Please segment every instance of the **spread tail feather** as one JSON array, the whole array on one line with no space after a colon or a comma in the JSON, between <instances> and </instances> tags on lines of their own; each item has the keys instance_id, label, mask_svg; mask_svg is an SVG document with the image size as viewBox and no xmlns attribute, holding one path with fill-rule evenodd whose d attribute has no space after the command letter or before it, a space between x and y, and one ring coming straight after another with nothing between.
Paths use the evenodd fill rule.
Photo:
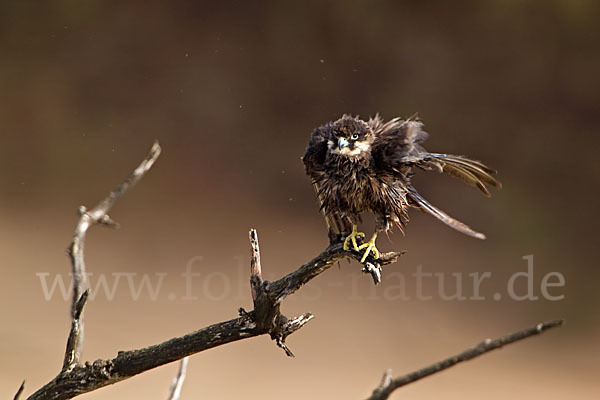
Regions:
<instances>
[{"instance_id":1,"label":"spread tail feather","mask_svg":"<svg viewBox=\"0 0 600 400\"><path fill-rule=\"evenodd\" d=\"M499 188L502 186L500 182L492 176L496 171L479 162L464 157L444 154L430 153L429 157L439 162L442 172L449 174L458 178L470 185L479 188L487 197L491 196L487 189L486 184Z\"/></svg>"},{"instance_id":2,"label":"spread tail feather","mask_svg":"<svg viewBox=\"0 0 600 400\"><path fill-rule=\"evenodd\" d=\"M474 230L465 224L451 217L442 211L433 206L418 193L415 188L409 185L407 188L409 200L411 200L412 205L433 216L450 227L460 232L478 239L486 239L485 235Z\"/></svg>"}]
</instances>

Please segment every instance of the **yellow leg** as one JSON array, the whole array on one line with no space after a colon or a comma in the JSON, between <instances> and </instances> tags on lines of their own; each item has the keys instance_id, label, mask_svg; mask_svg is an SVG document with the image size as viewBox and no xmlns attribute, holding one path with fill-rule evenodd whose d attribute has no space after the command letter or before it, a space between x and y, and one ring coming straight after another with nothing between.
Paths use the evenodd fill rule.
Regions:
<instances>
[{"instance_id":1,"label":"yellow leg","mask_svg":"<svg viewBox=\"0 0 600 400\"><path fill-rule=\"evenodd\" d=\"M377 233L375 232L370 240L366 243L365 243L358 247L358 250L362 250L363 248L367 248L366 249L360 262L363 263L366 259L369 253L372 252L375 259L379 258L380 254L378 250L375 245L375 242L377 237Z\"/></svg>"},{"instance_id":2,"label":"yellow leg","mask_svg":"<svg viewBox=\"0 0 600 400\"><path fill-rule=\"evenodd\" d=\"M360 232L357 231L357 228L356 224L353 224L353 228L352 233L349 234L345 239L343 249L345 250L349 250L350 248L350 242L351 242L355 251L359 251L359 248L356 239L357 237L361 238L365 237L364 233Z\"/></svg>"}]
</instances>

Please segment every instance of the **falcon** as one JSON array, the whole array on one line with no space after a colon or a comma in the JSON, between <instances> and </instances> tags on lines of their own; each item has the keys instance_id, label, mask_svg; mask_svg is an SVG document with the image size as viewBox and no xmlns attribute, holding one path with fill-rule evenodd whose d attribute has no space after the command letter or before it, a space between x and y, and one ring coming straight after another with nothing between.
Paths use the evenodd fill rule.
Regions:
<instances>
[{"instance_id":1,"label":"falcon","mask_svg":"<svg viewBox=\"0 0 600 400\"><path fill-rule=\"evenodd\" d=\"M483 234L475 231L465 224L454 219L425 200L411 184L411 177L415 169L445 173L458 178L470 185L476 187L490 198L487 185L500 188L502 184L492 176L497 172L478 161L461 156L429 152L421 146L428 136L421 121L415 118L405 119L395 118L385 123L378 114L367 121L344 114L339 120L324 124L314 130L303 157L306 173L312 180L328 230L330 239L343 238L345 250L364 251L361 263L372 253L375 259L380 258L375 242L378 234L382 232L388 233L394 226L404 233L408 218L408 208L416 208L427 213L460 232L479 239L486 239ZM365 234L357 230L363 211L375 214L376 230L368 242L362 243Z\"/></svg>"}]
</instances>

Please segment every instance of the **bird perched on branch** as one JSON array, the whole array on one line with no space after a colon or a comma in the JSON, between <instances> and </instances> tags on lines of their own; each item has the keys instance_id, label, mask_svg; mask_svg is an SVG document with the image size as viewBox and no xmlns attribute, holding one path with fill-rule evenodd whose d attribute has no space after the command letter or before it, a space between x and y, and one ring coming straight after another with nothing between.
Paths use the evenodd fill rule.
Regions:
<instances>
[{"instance_id":1,"label":"bird perched on branch","mask_svg":"<svg viewBox=\"0 0 600 400\"><path fill-rule=\"evenodd\" d=\"M407 212L409 207L417 208L435 217L447 225L465 234L483 240L485 236L433 206L418 193L410 181L414 168L442 172L459 178L468 184L477 187L489 198L488 185L500 188L502 184L492 176L496 172L479 162L460 156L428 152L420 145L428 136L419 120L414 118L407 119L395 118L385 123L379 115L366 121L345 114L335 122L329 122L315 129L308 144L303 160L306 172L312 180L328 228L330 239L340 236L344 238L344 249L365 250L360 262L364 262L371 252L376 259L380 257L375 243L378 233L390 231L396 225L403 233L409 218ZM361 212L372 212L376 217L376 231L368 242L362 243L365 234L357 231Z\"/></svg>"}]
</instances>

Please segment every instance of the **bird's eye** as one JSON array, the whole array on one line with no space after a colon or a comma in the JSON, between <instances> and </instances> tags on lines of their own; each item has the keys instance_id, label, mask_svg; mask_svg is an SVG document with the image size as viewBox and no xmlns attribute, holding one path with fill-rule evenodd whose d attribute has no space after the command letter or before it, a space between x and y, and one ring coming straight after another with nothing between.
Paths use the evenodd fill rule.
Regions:
<instances>
[{"instance_id":1,"label":"bird's eye","mask_svg":"<svg viewBox=\"0 0 600 400\"><path fill-rule=\"evenodd\" d=\"M359 137L359 135L355 133L355 135L354 133L351 137L352 140L357 140Z\"/></svg>"}]
</instances>

